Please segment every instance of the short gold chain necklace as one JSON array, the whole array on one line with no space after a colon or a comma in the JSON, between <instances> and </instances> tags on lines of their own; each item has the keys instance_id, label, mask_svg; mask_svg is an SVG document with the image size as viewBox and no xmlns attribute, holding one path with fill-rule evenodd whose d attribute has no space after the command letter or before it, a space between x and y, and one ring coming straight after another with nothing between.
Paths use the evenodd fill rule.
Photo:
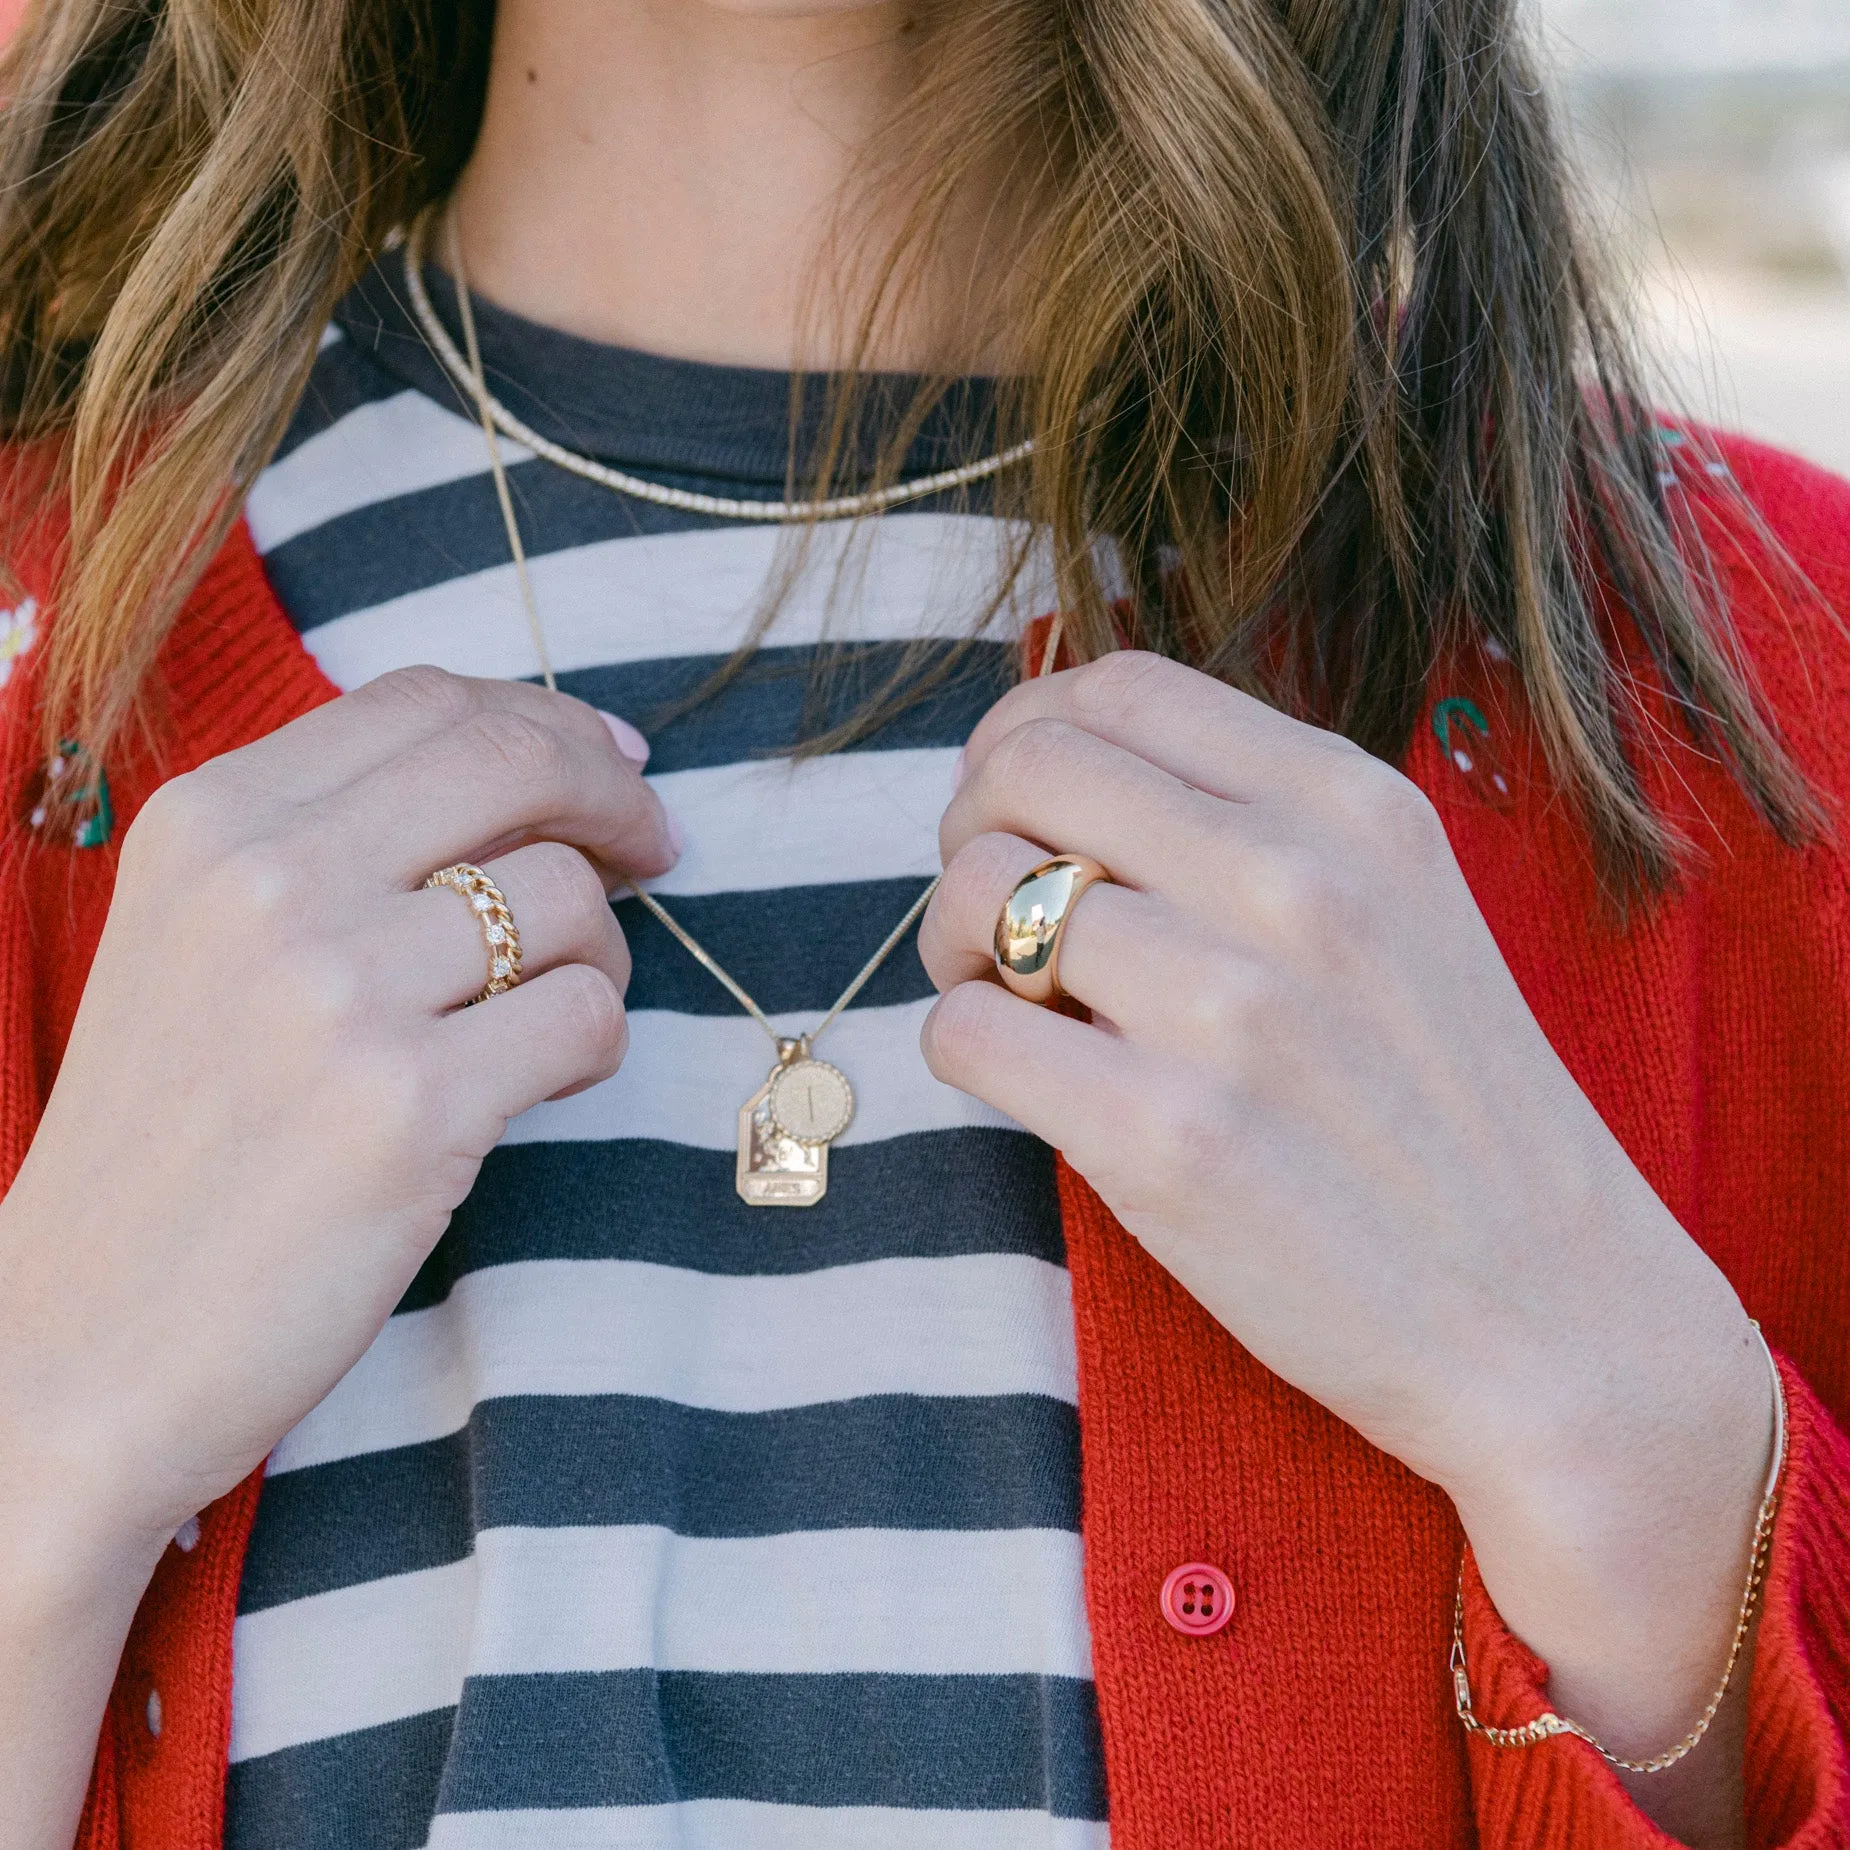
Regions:
<instances>
[{"instance_id":1,"label":"short gold chain necklace","mask_svg":"<svg viewBox=\"0 0 1850 1850\"><path fill-rule=\"evenodd\" d=\"M812 1057L813 1044L856 997L921 916L943 877L935 876L813 1029L798 1037L782 1036L764 1010L651 893L633 885L634 896L761 1026L777 1048L777 1065L738 1112L736 1188L747 1205L801 1207L818 1203L827 1191L829 1147L851 1124L856 1106L850 1081L838 1068ZM558 690L496 435L498 421L486 387L469 288L452 220L448 252L466 350L449 370L476 405L531 636L547 689ZM406 275L412 300L426 334L455 350L432 310L421 279L422 220L407 242Z\"/></svg>"},{"instance_id":2,"label":"short gold chain necklace","mask_svg":"<svg viewBox=\"0 0 1850 1850\"><path fill-rule=\"evenodd\" d=\"M802 501L752 500L714 496L666 486L615 469L551 441L522 420L490 393L477 348L459 352L431 303L422 277L429 215L415 221L404 245L407 291L422 332L451 379L469 394L485 424L555 465L624 495L681 511L746 522L792 524L810 520L866 517L923 498L979 483L1031 458L1036 446L1032 437L974 462L860 493ZM447 220L449 254L467 346L474 319L462 300L467 292L454 216Z\"/></svg>"}]
</instances>

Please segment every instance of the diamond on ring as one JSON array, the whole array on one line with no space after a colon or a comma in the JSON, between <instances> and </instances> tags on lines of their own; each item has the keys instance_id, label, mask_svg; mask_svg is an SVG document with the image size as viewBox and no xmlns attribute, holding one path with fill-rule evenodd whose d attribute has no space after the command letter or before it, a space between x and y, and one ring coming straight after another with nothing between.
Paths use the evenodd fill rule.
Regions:
<instances>
[{"instance_id":1,"label":"diamond on ring","mask_svg":"<svg viewBox=\"0 0 1850 1850\"><path fill-rule=\"evenodd\" d=\"M519 936L503 893L486 872L471 864L459 863L434 872L424 883L426 888L449 887L461 895L479 919L489 957L487 983L470 1002L475 1003L506 992L521 981L521 950Z\"/></svg>"}]
</instances>

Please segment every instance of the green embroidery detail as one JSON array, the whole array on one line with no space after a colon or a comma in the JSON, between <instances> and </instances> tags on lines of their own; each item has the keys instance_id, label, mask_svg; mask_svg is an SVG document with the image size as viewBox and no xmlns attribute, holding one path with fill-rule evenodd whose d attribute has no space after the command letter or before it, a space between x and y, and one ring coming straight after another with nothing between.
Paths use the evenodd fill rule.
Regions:
<instances>
[{"instance_id":1,"label":"green embroidery detail","mask_svg":"<svg viewBox=\"0 0 1850 1850\"><path fill-rule=\"evenodd\" d=\"M107 774L97 766L89 786L80 790L69 800L78 811L89 810L73 828L72 840L74 848L87 849L107 845L113 833L115 816ZM59 755L67 769L81 774L90 764L88 753L77 741L67 740L60 743Z\"/></svg>"},{"instance_id":2,"label":"green embroidery detail","mask_svg":"<svg viewBox=\"0 0 1850 1850\"><path fill-rule=\"evenodd\" d=\"M1489 739L1490 730L1487 720L1479 707L1471 700L1460 697L1450 697L1435 703L1431 722L1436 738L1449 758L1453 753L1452 730L1454 723L1461 721L1473 728L1481 738Z\"/></svg>"}]
</instances>

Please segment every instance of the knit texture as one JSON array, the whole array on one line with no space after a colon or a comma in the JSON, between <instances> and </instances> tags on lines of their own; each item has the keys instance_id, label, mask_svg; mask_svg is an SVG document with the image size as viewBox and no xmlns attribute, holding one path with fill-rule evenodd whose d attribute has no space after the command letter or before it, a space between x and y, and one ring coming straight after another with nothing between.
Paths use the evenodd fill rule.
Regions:
<instances>
[{"instance_id":1,"label":"knit texture","mask_svg":"<svg viewBox=\"0 0 1850 1850\"><path fill-rule=\"evenodd\" d=\"M1468 1743L1451 1711L1446 1661L1461 1533L1445 1498L1262 1367L1140 1250L1079 1177L1061 1168L1078 1344L1088 1586L1115 1845L1121 1850L1298 1850L1308 1844L1392 1850L1641 1850L1666 1844L1590 1748L1569 1738L1518 1751ZM1574 1076L1680 1220L1729 1275L1786 1359L1792 1444L1750 1690L1748 1787L1752 1844L1808 1850L1850 1845L1850 1440L1850 1247L1841 1195L1850 1163L1850 879L1838 844L1788 851L1755 821L1724 774L1672 731L1652 790L1701 851L1683 891L1621 928L1602 905L1584 836L1551 791L1504 669L1490 660L1449 667L1434 697L1470 701L1490 728L1461 762L1425 728L1406 766L1437 803L1464 871L1530 1005ZM219 1850L229 1721L231 1618L259 1480L205 1511L196 1547L169 1549L142 1606L103 1729L81 1850ZM28 827L38 752L30 652L0 697L0 1187L10 1182L49 1090L109 902L116 846L76 851ZM158 753L131 753L111 768L119 836L164 777L261 735L333 694L292 634L241 528L202 581L161 661ZM1757 535L1718 501L1705 512L1745 652L1800 761L1833 800L1850 791L1850 646L1833 618L1770 566ZM1850 612L1850 487L1775 452L1730 442L1726 452L1746 490L1824 597ZM1479 1715L1500 1727L1530 1719L1545 1703L1546 1667L1508 1634L1475 1578L1467 1586L1467 1637ZM1234 1622L1210 1639L1180 1637L1161 1618L1156 1595L1170 1568L1197 1559L1220 1565L1235 1585ZM42 601L54 548L11 562Z\"/></svg>"}]
</instances>

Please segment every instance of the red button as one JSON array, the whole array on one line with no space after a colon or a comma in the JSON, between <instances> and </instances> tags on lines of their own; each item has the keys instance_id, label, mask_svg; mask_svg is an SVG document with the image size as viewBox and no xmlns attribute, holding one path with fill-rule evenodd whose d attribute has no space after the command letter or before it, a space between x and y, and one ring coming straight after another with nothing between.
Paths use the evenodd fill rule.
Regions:
<instances>
[{"instance_id":1,"label":"red button","mask_svg":"<svg viewBox=\"0 0 1850 1850\"><path fill-rule=\"evenodd\" d=\"M1174 1569L1163 1583L1159 1602L1164 1619L1177 1631L1187 1636L1204 1637L1218 1632L1230 1622L1235 1597L1230 1579L1216 1567L1202 1563L1190 1563Z\"/></svg>"}]
</instances>

